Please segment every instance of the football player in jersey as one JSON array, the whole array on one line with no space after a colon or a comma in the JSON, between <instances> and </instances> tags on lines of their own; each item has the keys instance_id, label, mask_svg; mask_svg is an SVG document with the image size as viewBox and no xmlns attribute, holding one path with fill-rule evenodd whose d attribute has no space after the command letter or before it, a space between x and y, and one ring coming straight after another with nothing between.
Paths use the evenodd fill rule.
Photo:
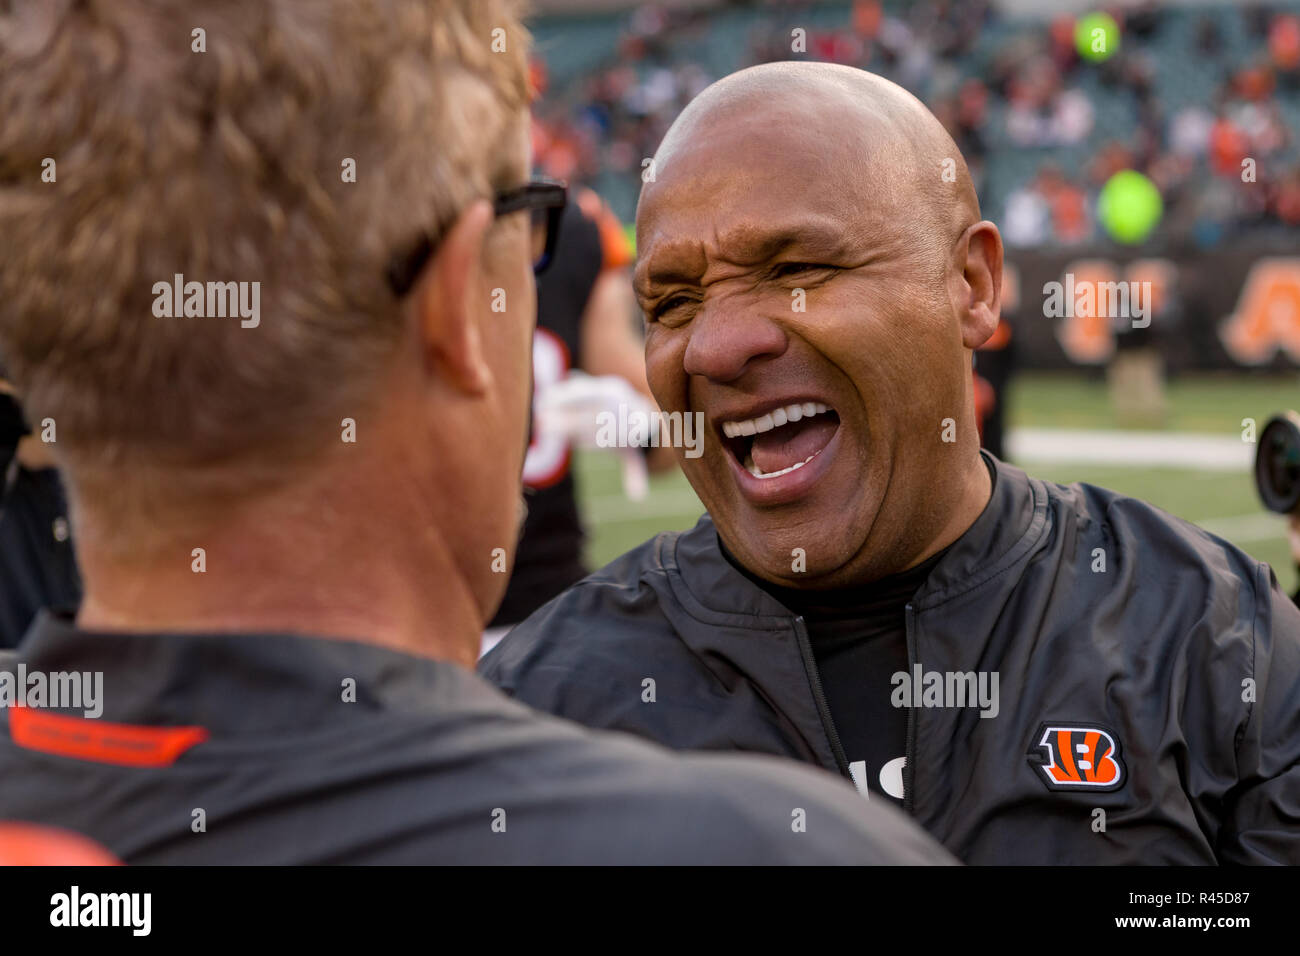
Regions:
<instances>
[{"instance_id":1,"label":"football player in jersey","mask_svg":"<svg viewBox=\"0 0 1300 956\"><path fill-rule=\"evenodd\" d=\"M535 413L523 475L528 513L506 597L484 637L484 654L515 624L588 573L582 554L585 539L571 466L574 444L592 444L598 410L616 411L620 403L642 411L655 409L646 379L643 346L634 324L638 312L632 292L629 271L634 254L620 222L601 198L589 189L575 189L562 215L554 256L537 283L538 318L533 347L534 404L581 406L583 413L566 417L578 427L547 427L554 420ZM674 467L673 453L669 447L622 450L631 456L624 469L635 498L637 468L658 471Z\"/></svg>"}]
</instances>

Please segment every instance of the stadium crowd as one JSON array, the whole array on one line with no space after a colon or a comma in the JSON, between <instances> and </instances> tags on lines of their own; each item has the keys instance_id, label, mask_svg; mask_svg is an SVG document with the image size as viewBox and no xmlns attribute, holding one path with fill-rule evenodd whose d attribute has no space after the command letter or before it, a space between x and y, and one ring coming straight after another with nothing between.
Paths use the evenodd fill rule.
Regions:
<instances>
[{"instance_id":1,"label":"stadium crowd","mask_svg":"<svg viewBox=\"0 0 1300 956\"><path fill-rule=\"evenodd\" d=\"M593 185L624 220L631 220L645 158L652 156L673 117L711 81L738 68L778 60L820 60L860 67L890 78L920 97L943 122L969 163L986 210L1001 224L1010 247L1085 243L1104 238L1093 211L1100 186L1119 169L1136 169L1150 177L1162 194L1166 213L1153 239L1186 239L1202 247L1228 242L1244 231L1292 235L1300 220L1300 7L1257 5L1172 9L1151 4L1108 11L1120 25L1119 49L1099 62L1081 58L1071 15L1045 19L1007 18L985 0L924 0L908 4L860 0L850 3L739 4L702 11L678 11L651 5L586 24L588 29L617 29L615 53L593 63L578 50L584 26L569 19L539 20L537 79L553 71L534 131L534 152L547 174ZM1243 177L1243 160L1255 160Z\"/></svg>"}]
</instances>

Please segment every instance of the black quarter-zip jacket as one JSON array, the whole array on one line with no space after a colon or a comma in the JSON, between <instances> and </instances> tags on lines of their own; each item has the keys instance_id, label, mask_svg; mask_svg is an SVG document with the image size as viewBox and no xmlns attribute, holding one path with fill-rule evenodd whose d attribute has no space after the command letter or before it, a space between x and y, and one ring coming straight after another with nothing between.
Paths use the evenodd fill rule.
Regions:
<instances>
[{"instance_id":1,"label":"black quarter-zip jacket","mask_svg":"<svg viewBox=\"0 0 1300 956\"><path fill-rule=\"evenodd\" d=\"M998 674L997 716L949 698L909 707L904 785L906 811L959 858L975 864L1300 863L1300 610L1282 593L1270 568L1219 538L1138 500L1085 484L1061 485L1041 481L986 454L999 478L985 511L942 559L905 610L910 670L940 676ZM533 706L593 726L633 732L678 749L739 750L784 755L848 776L802 621L726 562L708 515L687 532L661 534L576 585L526 620L480 662L480 672L507 693Z\"/></svg>"}]
</instances>

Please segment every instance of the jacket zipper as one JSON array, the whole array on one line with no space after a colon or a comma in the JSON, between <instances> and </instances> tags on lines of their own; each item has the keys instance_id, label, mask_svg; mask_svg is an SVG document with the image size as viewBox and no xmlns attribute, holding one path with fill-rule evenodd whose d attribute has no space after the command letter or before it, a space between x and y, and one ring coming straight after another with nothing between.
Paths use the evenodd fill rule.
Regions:
<instances>
[{"instance_id":1,"label":"jacket zipper","mask_svg":"<svg viewBox=\"0 0 1300 956\"><path fill-rule=\"evenodd\" d=\"M795 616L794 623L805 670L808 675L815 702L841 775L852 780L847 761L825 697L816 663L807 634L802 616ZM909 715L909 743L911 730Z\"/></svg>"},{"instance_id":2,"label":"jacket zipper","mask_svg":"<svg viewBox=\"0 0 1300 956\"><path fill-rule=\"evenodd\" d=\"M914 814L915 738L916 706L909 706L907 715L905 751L904 780L904 792L903 811L909 814ZM913 674L917 656L915 646L914 623L914 608L910 601L905 607L905 626L908 663L908 675Z\"/></svg>"}]
</instances>

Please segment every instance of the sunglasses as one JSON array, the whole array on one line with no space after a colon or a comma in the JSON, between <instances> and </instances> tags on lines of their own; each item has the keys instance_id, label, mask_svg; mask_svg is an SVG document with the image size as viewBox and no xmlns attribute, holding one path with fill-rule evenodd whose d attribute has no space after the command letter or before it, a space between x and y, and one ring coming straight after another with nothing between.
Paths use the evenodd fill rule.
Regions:
<instances>
[{"instance_id":1,"label":"sunglasses","mask_svg":"<svg viewBox=\"0 0 1300 956\"><path fill-rule=\"evenodd\" d=\"M534 275L540 275L551 264L557 240L559 224L567 199L567 185L556 181L539 179L497 194L493 201L494 216L498 217L525 210L529 211L535 226L545 226L546 233L542 251L533 263ZM435 249L438 240L426 232L407 253L395 255L387 270L387 276L390 286L397 297L402 299L413 287L416 280Z\"/></svg>"}]
</instances>

